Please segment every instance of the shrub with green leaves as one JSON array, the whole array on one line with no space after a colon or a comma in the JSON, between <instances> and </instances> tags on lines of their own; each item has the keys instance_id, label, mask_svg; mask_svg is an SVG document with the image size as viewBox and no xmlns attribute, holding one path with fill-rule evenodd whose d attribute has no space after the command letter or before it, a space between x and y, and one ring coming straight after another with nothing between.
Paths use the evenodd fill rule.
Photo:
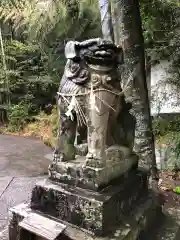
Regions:
<instances>
[{"instance_id":1,"label":"shrub with green leaves","mask_svg":"<svg viewBox=\"0 0 180 240\"><path fill-rule=\"evenodd\" d=\"M157 148L165 154L166 161L167 167L168 169L179 168L180 168L180 116L174 115L176 116L168 115L170 116L156 118L153 121L153 128L154 134L156 138Z\"/></svg>"},{"instance_id":2,"label":"shrub with green leaves","mask_svg":"<svg viewBox=\"0 0 180 240\"><path fill-rule=\"evenodd\" d=\"M21 131L27 123L31 120L32 120L32 116L31 118L30 113L32 107L30 103L20 102L19 104L15 105L11 105L11 106L8 110L8 117L9 121L8 126L8 131L12 132Z\"/></svg>"},{"instance_id":3,"label":"shrub with green leaves","mask_svg":"<svg viewBox=\"0 0 180 240\"><path fill-rule=\"evenodd\" d=\"M163 136L169 133L170 132L176 132L174 133L180 132L180 117L176 116L175 117L171 116L168 118L163 118L159 117L154 119L153 122L153 127L154 135L158 137Z\"/></svg>"},{"instance_id":4,"label":"shrub with green leaves","mask_svg":"<svg viewBox=\"0 0 180 240\"><path fill-rule=\"evenodd\" d=\"M24 43L14 40L5 40L4 43L5 54L7 66L7 69L0 71L0 85L4 86L3 85L7 77L9 83L10 97L12 105L9 110L10 114L8 114L10 127L12 130L14 125L14 129L19 129L21 122L24 127L27 118L26 114L29 114L29 119L31 116L31 114L36 114L48 104L55 102L55 96L58 86L58 77L54 78L53 74L49 74L48 68L50 63L46 54L43 55L37 45L28 42ZM16 110L18 115L22 114L22 120L15 120ZM0 67L2 64L2 58L0 61ZM28 113L26 110L28 107Z\"/></svg>"}]
</instances>

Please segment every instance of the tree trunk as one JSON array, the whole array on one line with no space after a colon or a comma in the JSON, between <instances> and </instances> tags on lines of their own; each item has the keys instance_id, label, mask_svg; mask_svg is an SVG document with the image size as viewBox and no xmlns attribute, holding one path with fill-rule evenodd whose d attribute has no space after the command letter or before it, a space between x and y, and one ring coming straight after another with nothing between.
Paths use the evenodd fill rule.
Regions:
<instances>
[{"instance_id":1,"label":"tree trunk","mask_svg":"<svg viewBox=\"0 0 180 240\"><path fill-rule=\"evenodd\" d=\"M131 91L126 92L126 99L132 102L132 113L136 118L135 143L134 150L140 157L139 165L148 169L153 179L157 178L157 172L155 156L155 152L154 139L152 131L152 123L151 119L147 85L146 80L145 56L144 45L144 40L142 30L142 26L138 0L112 0L112 14L115 40L117 45L121 45L123 49L124 53L124 67L122 75L122 85L127 84L128 80ZM129 78L131 75L131 81Z\"/></svg>"}]
</instances>

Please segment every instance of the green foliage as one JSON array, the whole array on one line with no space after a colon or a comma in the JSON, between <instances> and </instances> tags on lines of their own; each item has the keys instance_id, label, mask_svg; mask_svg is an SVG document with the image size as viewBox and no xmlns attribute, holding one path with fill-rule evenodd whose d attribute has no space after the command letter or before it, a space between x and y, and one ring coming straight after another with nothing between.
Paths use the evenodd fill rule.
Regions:
<instances>
[{"instance_id":1,"label":"green foliage","mask_svg":"<svg viewBox=\"0 0 180 240\"><path fill-rule=\"evenodd\" d=\"M99 15L98 0L83 0L79 1L73 0L59 0L41 1L31 0L33 1L25 0L14 0L13 2L10 0L6 0L1 3L2 7L0 7L0 18L5 22L12 21L15 29L22 29L26 31L28 35L28 38L39 40L42 42L49 41L49 35L52 41L57 40L50 34L54 33L58 35L58 39L64 40L68 37L78 38L84 36L88 34L88 36L95 34L97 37L97 28L100 29L99 20ZM92 31L95 30L95 33Z\"/></svg>"},{"instance_id":2,"label":"green foliage","mask_svg":"<svg viewBox=\"0 0 180 240\"><path fill-rule=\"evenodd\" d=\"M175 118L171 117L170 119L160 118L161 117L154 119L153 122L153 127L154 135L157 136L163 136L170 132L180 132L180 117L173 117Z\"/></svg>"},{"instance_id":3,"label":"green foliage","mask_svg":"<svg viewBox=\"0 0 180 240\"><path fill-rule=\"evenodd\" d=\"M178 186L174 188L173 191L174 192L178 194L180 194L180 186Z\"/></svg>"},{"instance_id":4,"label":"green foliage","mask_svg":"<svg viewBox=\"0 0 180 240\"><path fill-rule=\"evenodd\" d=\"M14 40L12 41L5 41L5 50L8 61L8 67L7 74L9 79L10 85L10 89L12 96L11 98L13 103L18 103L20 100L27 99L32 102L33 106L35 104L37 108L42 107L46 104L52 101L53 96L52 95L52 91L54 92L57 86L57 82L55 83L52 79L50 75L48 75L48 59L46 55L42 55L37 45L34 45L30 43L24 43ZM4 78L3 73L0 76L0 78ZM38 99L39 95L42 100Z\"/></svg>"},{"instance_id":5,"label":"green foliage","mask_svg":"<svg viewBox=\"0 0 180 240\"><path fill-rule=\"evenodd\" d=\"M7 75L8 80L11 96L10 95L12 105L8 112L9 120L9 127L13 130L20 130L25 124L27 122L31 119L31 116L43 109L47 104L55 102L54 97L57 90L58 82L59 77L57 76L55 82L53 74L50 75L48 69L49 69L50 61L48 61L48 56L44 53L43 55L37 44L33 44L29 42L22 42L15 40L4 40L4 46L7 66L7 70L2 70L0 73L0 83L3 83ZM2 59L0 59L0 65L2 69Z\"/></svg>"},{"instance_id":6,"label":"green foliage","mask_svg":"<svg viewBox=\"0 0 180 240\"><path fill-rule=\"evenodd\" d=\"M32 118L30 117L31 105L30 103L20 102L19 104L15 105L11 105L11 106L8 110L8 117L9 121L8 126L8 131L12 132L16 132L21 131L24 127Z\"/></svg>"},{"instance_id":7,"label":"green foliage","mask_svg":"<svg viewBox=\"0 0 180 240\"><path fill-rule=\"evenodd\" d=\"M172 38L175 34L175 29L179 23L177 16L178 6L176 2L171 0L172 1L164 1L158 0L150 2L151 1L145 0L140 0L141 12L142 19L146 46L148 49L148 53L154 61L155 60L159 60L163 58L167 59L170 55L172 52L172 47L171 40Z\"/></svg>"},{"instance_id":8,"label":"green foliage","mask_svg":"<svg viewBox=\"0 0 180 240\"><path fill-rule=\"evenodd\" d=\"M168 165L171 166L172 166L172 168L176 167L180 167L180 158L179 160L180 154L180 117L175 116L175 117L170 116L169 118L157 118L153 120L153 131L155 136L158 143L163 146L163 149L166 153L168 160Z\"/></svg>"}]
</instances>

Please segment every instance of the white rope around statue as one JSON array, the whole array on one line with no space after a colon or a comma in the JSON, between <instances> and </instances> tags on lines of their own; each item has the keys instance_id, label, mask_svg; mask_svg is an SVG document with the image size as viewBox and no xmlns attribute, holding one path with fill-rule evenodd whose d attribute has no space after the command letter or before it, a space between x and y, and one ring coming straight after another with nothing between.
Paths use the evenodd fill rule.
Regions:
<instances>
[{"instance_id":1,"label":"white rope around statue","mask_svg":"<svg viewBox=\"0 0 180 240\"><path fill-rule=\"evenodd\" d=\"M68 105L68 109L66 113L65 112L66 116L70 117L71 121L74 121L73 110L75 111L77 118L77 122L79 126L83 125L87 125L87 120L84 112L77 99L77 97L81 96L85 96L90 95L90 109L93 110L93 109L99 112L99 110L97 106L96 105L96 98L97 98L105 105L110 108L114 111L116 111L115 109L102 99L96 95L94 94L97 92L105 91L113 94L117 96L120 96L124 94L130 87L131 86L128 86L130 81L132 81L134 76L134 72L133 72L128 79L128 80L123 90L119 92L117 91L113 91L109 89L104 88L100 88L93 90L93 86L92 84L90 90L86 88L86 92L82 93L78 93L78 92L68 94L66 93L57 92L58 96L62 98ZM71 100L69 101L68 97L71 97Z\"/></svg>"}]
</instances>

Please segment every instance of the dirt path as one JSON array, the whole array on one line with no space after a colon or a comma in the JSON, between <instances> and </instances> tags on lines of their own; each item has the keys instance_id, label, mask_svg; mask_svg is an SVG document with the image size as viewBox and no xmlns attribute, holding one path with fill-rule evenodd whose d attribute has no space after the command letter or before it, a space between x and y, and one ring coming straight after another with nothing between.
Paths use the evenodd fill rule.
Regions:
<instances>
[{"instance_id":1,"label":"dirt path","mask_svg":"<svg viewBox=\"0 0 180 240\"><path fill-rule=\"evenodd\" d=\"M47 173L48 165L49 165L49 161L46 156L46 155L51 153L52 151L49 147L45 146L40 140L34 138L14 136L0 135L0 177L5 176L17 176L15 177L22 176L36 176L41 175Z\"/></svg>"},{"instance_id":2,"label":"dirt path","mask_svg":"<svg viewBox=\"0 0 180 240\"><path fill-rule=\"evenodd\" d=\"M50 162L49 157L52 151L51 149L36 139L25 137L14 136L0 135L0 235L5 229L7 225L8 221L8 209L22 202L27 202L30 197L31 190L36 182L41 179L44 178L47 173L48 166Z\"/></svg>"}]
</instances>

